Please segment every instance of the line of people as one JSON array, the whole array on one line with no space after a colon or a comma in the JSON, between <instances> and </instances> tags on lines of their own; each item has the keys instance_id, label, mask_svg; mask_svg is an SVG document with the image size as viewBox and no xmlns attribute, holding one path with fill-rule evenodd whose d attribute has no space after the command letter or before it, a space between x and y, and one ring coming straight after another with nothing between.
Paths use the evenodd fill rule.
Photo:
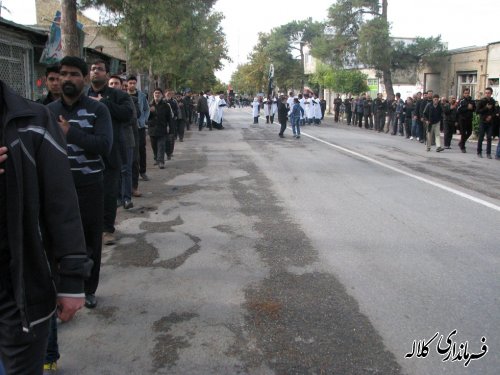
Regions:
<instances>
[{"instance_id":1,"label":"line of people","mask_svg":"<svg viewBox=\"0 0 500 375\"><path fill-rule=\"evenodd\" d=\"M462 153L466 153L466 143L473 132L473 117L476 112L479 117L478 140L476 152L479 157L483 157L483 143L486 137L486 157L492 159L491 145L495 130L500 122L499 104L492 98L493 88L487 87L484 93L484 97L478 100L472 99L469 88L463 88L462 96L459 100L453 95L448 98L442 97L430 90L423 93L419 92L403 101L399 92L392 98L384 99L380 92L373 101L370 95L363 95L353 98L350 94L343 100L338 96L334 101L335 119L343 110L347 124L371 130L403 136L411 140L416 140L425 144L428 152L434 144L438 153L446 149L450 149L453 136L458 130L460 134L458 145ZM495 158L500 159L500 146L497 146ZM440 132L444 133L443 139L444 147L441 146Z\"/></svg>"},{"instance_id":2,"label":"line of people","mask_svg":"<svg viewBox=\"0 0 500 375\"><path fill-rule=\"evenodd\" d=\"M326 101L319 98L317 94L306 90L304 93L299 93L296 97L293 92L290 92L286 101L290 116L294 103L294 99L297 99L302 109L300 112L300 125L320 125L322 118L323 120L326 107ZM274 118L276 114L283 95L278 98L269 96L264 99L261 97L255 97L252 103L252 108L253 124L259 124L258 120L260 116L260 111L262 107L264 110L264 115L266 119L266 124L270 124L274 123Z\"/></svg>"},{"instance_id":3,"label":"line of people","mask_svg":"<svg viewBox=\"0 0 500 375\"><path fill-rule=\"evenodd\" d=\"M176 140L184 141L185 127L189 130L192 122L202 118L200 107L196 112L192 94L176 94L171 90L154 89L152 101L148 103L146 94L137 89L137 78L131 75L126 79L110 73L106 61L98 60L89 65L79 57L65 56L58 66L48 67L46 71L47 96L35 103L22 98L0 81L0 198L0 370L4 367L8 374L54 374L60 355L57 334L57 317L66 322L83 306L91 309L97 307L96 293L99 283L102 246L115 243L115 224L118 207L133 208L132 197L140 197L139 180L148 181L146 159L146 137L149 132L155 162L161 170L165 168L164 157L171 158ZM222 129L223 108L227 105L221 92L217 98L201 95L197 104L204 99L214 103L209 106L207 126Z\"/></svg>"}]
</instances>

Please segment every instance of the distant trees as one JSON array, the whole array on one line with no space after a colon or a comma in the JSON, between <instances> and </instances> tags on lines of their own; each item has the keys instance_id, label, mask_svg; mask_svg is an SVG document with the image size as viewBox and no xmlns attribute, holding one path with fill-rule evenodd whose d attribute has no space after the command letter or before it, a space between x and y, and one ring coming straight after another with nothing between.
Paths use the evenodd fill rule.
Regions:
<instances>
[{"instance_id":1,"label":"distant trees","mask_svg":"<svg viewBox=\"0 0 500 375\"><path fill-rule=\"evenodd\" d=\"M324 27L322 23L313 21L309 19L301 21L293 21L275 28L268 33L259 33L258 41L249 56L249 62L238 67L231 77L231 82L234 88L241 92L252 94L263 91L267 84L269 67L272 62L274 69L274 81L281 91L285 91L293 87L302 87L306 78L303 68L304 64L304 46L311 43L316 38L321 37Z\"/></svg>"},{"instance_id":2,"label":"distant trees","mask_svg":"<svg viewBox=\"0 0 500 375\"><path fill-rule=\"evenodd\" d=\"M444 46L441 42L440 37L422 38L416 38L415 43L406 44L401 41L396 41L390 37L390 25L387 19L388 0L338 0L329 9L328 18L326 23L330 31L324 38L316 39L316 43L312 45L312 52L314 56L326 61L333 66L350 68L357 67L361 64L367 67L373 68L381 72L387 95L394 95L392 80L392 71L396 69L406 69L419 64L425 59L431 59L445 50Z\"/></svg>"},{"instance_id":3,"label":"distant trees","mask_svg":"<svg viewBox=\"0 0 500 375\"><path fill-rule=\"evenodd\" d=\"M217 82L214 72L222 68L224 60L230 60L227 51L226 39L221 26L223 15L211 9L217 0L185 0L181 1L165 0L154 2L135 0L80 0L82 7L101 6L108 10L107 32L122 42L128 51L128 63L132 71L148 73L151 81L163 81L164 85L172 87L189 87L193 89L200 90Z\"/></svg>"},{"instance_id":4,"label":"distant trees","mask_svg":"<svg viewBox=\"0 0 500 375\"><path fill-rule=\"evenodd\" d=\"M327 88L339 93L346 93L359 94L368 91L367 80L367 75L355 69L336 69L324 64L319 63L317 67L316 72L309 77L309 81L320 86L320 88Z\"/></svg>"}]
</instances>

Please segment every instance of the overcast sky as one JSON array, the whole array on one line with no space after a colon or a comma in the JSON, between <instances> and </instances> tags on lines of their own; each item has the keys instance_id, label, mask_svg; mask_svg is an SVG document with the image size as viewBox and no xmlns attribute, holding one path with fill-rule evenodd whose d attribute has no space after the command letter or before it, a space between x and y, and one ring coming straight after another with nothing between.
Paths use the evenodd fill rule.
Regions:
<instances>
[{"instance_id":1,"label":"overcast sky","mask_svg":"<svg viewBox=\"0 0 500 375\"><path fill-rule=\"evenodd\" d=\"M400 37L431 36L441 35L443 42L448 43L448 48L452 49L475 45L479 46L494 42L500 41L500 27L496 24L500 10L500 0L457 0L449 1L427 0L389 0L388 16L392 26L392 35ZM215 9L223 13L225 17L222 25L226 35L232 63L226 63L224 69L216 74L218 78L227 83L238 63L244 63L256 42L258 32L267 32L276 27L294 20L301 20L311 17L316 21L326 20L328 7L335 2L331 0L315 0L311 1L297 0L253 0L249 1L233 0L218 0ZM3 5L10 10L12 14L2 11L2 17L24 24L35 24L35 0L3 0Z\"/></svg>"}]
</instances>

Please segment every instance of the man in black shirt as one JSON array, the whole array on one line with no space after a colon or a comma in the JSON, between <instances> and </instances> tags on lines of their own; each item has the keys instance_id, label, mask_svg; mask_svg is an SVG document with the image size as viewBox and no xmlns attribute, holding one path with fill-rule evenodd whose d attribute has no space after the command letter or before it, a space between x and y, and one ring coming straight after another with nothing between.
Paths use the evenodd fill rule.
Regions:
<instances>
[{"instance_id":1,"label":"man in black shirt","mask_svg":"<svg viewBox=\"0 0 500 375\"><path fill-rule=\"evenodd\" d=\"M110 154L104 160L105 167L104 172L104 218L103 241L103 245L112 245L115 241L114 233L115 231L115 224L120 177L122 164L126 157L120 151L124 149L123 145L122 128L129 126L130 119L133 115L132 104L127 94L122 91L111 88L107 85L109 77L109 66L105 61L99 60L93 63L90 70L91 86L88 91L88 96L92 99L100 102L106 105L111 115L113 130L113 142Z\"/></svg>"}]
</instances>

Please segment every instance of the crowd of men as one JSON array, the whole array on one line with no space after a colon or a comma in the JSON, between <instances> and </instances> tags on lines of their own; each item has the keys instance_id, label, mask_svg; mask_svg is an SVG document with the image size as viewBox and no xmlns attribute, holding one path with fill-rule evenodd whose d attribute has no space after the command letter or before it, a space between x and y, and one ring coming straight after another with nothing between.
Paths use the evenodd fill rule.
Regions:
<instances>
[{"instance_id":1,"label":"crowd of men","mask_svg":"<svg viewBox=\"0 0 500 375\"><path fill-rule=\"evenodd\" d=\"M451 149L453 136L459 132L460 136L458 146L463 153L467 152L466 143L473 132L473 122L474 112L478 115L479 124L477 129L478 137L476 152L478 157L483 158L483 143L486 137L486 157L492 159L491 143L494 136L498 136L500 117L499 105L492 97L493 91L491 87L487 87L482 98L475 100L471 97L469 88L464 88L460 99L454 96L442 97L430 90L423 93L419 92L403 100L398 92L394 98L390 97L386 99L379 93L375 99L365 94L355 97L349 94L343 100L339 95L334 100L334 121L338 122L341 114L348 125L357 126L366 129L403 136L411 140L415 140L425 144L427 151L431 151L431 146L436 145L436 151L441 152L446 149ZM495 158L500 160L500 145L496 150ZM440 132L444 133L442 146Z\"/></svg>"},{"instance_id":2,"label":"crowd of men","mask_svg":"<svg viewBox=\"0 0 500 375\"><path fill-rule=\"evenodd\" d=\"M186 128L198 120L200 132L204 127L222 129L223 111L226 105L223 93L212 95L210 90L200 94L196 101L190 93L182 94L156 88L150 101L137 87L137 77L110 75L108 63L99 59L90 65L80 58L66 55L58 65L46 69L46 85L49 93L37 103L21 98L0 80L0 253L0 374L55 374L60 355L57 337L57 317L66 322L83 306L91 309L97 306L96 292L99 284L102 246L115 243L115 223L118 207L133 208L133 198L140 197L139 180L148 181L146 158L146 137L149 132L155 166L165 169L165 158L171 160L176 140L183 142Z\"/></svg>"}]
</instances>

